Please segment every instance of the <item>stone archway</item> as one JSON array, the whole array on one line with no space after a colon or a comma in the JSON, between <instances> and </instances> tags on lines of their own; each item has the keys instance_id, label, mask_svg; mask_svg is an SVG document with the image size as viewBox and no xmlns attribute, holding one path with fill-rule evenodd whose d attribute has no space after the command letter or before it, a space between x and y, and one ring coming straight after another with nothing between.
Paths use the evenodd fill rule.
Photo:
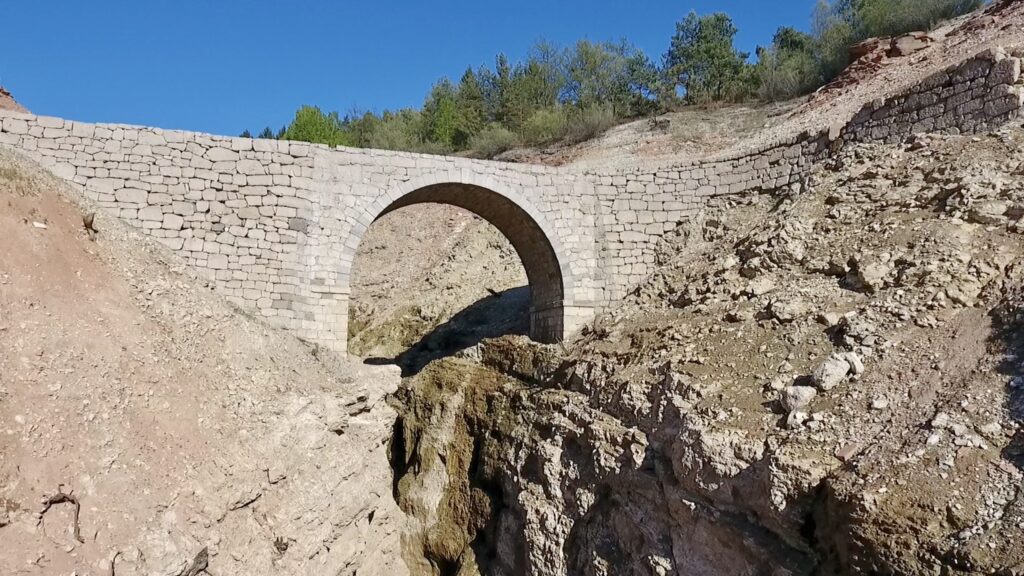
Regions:
<instances>
[{"instance_id":1,"label":"stone archway","mask_svg":"<svg viewBox=\"0 0 1024 576\"><path fill-rule=\"evenodd\" d=\"M519 257L527 276L531 292L530 321L530 337L538 342L551 343L561 341L572 327L566 325L566 309L572 284L572 275L557 239L539 212L523 197L513 191L503 189L492 181L476 181L465 178L455 182L444 175L413 180L388 193L386 197L391 202L386 204L380 200L362 214L346 245L355 248L374 221L396 210L419 204L431 203L451 205L473 213L490 223L509 240ZM342 278L349 278L354 261L345 261Z\"/></svg>"}]
</instances>

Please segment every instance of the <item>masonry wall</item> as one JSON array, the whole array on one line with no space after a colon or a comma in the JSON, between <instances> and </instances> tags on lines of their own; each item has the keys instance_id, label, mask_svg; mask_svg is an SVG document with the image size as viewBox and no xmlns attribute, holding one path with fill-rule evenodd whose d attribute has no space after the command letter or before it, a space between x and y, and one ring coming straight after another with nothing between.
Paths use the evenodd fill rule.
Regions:
<instances>
[{"instance_id":1,"label":"masonry wall","mask_svg":"<svg viewBox=\"0 0 1024 576\"><path fill-rule=\"evenodd\" d=\"M590 319L607 298L597 263L594 192L588 178L560 169L404 153L338 148L284 141L222 137L133 126L90 124L23 114L0 114L0 143L20 149L66 180L73 182L104 209L139 228L177 252L190 265L213 280L218 290L237 304L257 312L271 323L336 349L346 348L350 270L357 246L367 228L390 204L421 187L447 182L489 189L510 199L543 229L543 240L517 238L526 230L506 227L505 232L521 246L537 246L549 239L559 261L552 271L564 280L562 302L541 302L534 322L549 338L563 326L571 329Z\"/></svg>"},{"instance_id":2,"label":"masonry wall","mask_svg":"<svg viewBox=\"0 0 1024 576\"><path fill-rule=\"evenodd\" d=\"M840 139L845 142L858 141L880 141L894 143L903 140L908 134L925 132L978 133L993 129L1019 116L1024 100L1024 90L1021 85L1021 51L1014 57L999 49L987 51L963 63L936 74L904 93L889 99L876 101L864 107L842 130Z\"/></svg>"},{"instance_id":3,"label":"masonry wall","mask_svg":"<svg viewBox=\"0 0 1024 576\"><path fill-rule=\"evenodd\" d=\"M289 328L304 332L314 327L316 309L302 305L306 275L303 250L309 223L315 220L318 208L313 187L313 147L300 143L222 137L121 125L96 125L28 115L13 115L0 118L0 143L12 145L28 153L59 176L80 185L85 194L111 213L148 233L181 255L186 262L213 280L220 291L236 303L255 310Z\"/></svg>"}]
</instances>

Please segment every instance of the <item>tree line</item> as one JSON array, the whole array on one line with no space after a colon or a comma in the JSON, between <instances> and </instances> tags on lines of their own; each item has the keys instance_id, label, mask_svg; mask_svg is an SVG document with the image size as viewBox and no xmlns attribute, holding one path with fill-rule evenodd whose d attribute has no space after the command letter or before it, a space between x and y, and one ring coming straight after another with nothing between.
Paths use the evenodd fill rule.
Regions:
<instances>
[{"instance_id":1,"label":"tree line","mask_svg":"<svg viewBox=\"0 0 1024 576\"><path fill-rule=\"evenodd\" d=\"M659 63L628 42L594 42L582 39L567 49L545 42L536 43L521 62L512 62L500 53L492 66L467 68L457 83L444 77L433 86L421 108L342 115L312 106L301 106L290 123L276 132L268 127L255 136L337 145L433 153L469 152L487 158L519 145L541 145L558 141L584 141L623 121L676 109L682 106L720 102L777 101L808 94L836 77L849 63L849 48L864 39L929 29L942 21L978 9L986 0L820 0L813 13L810 34L785 25L777 30L770 45L758 47L754 58L734 46L738 28L726 13L699 15L692 12L679 22Z\"/></svg>"}]
</instances>

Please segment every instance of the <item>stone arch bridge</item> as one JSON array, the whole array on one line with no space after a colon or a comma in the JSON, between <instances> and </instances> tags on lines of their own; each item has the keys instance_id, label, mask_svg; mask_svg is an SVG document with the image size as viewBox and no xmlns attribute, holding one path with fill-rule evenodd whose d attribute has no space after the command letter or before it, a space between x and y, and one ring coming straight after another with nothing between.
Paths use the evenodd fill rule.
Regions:
<instances>
[{"instance_id":1,"label":"stone arch bridge","mask_svg":"<svg viewBox=\"0 0 1024 576\"><path fill-rule=\"evenodd\" d=\"M539 341L558 341L621 298L653 269L660 238L710 203L741 194L768 192L800 182L813 162L847 142L863 140L895 141L918 131L980 132L1018 116L1024 99L1019 60L998 49L985 52L886 99L875 101L843 123L720 157L624 170L586 171L384 151L329 147L296 142L226 137L124 125L96 124L0 111L0 144L17 148L78 187L98 205L163 242L211 280L226 297L261 314L270 323L342 352L346 349L350 271L361 238L376 219L398 208L426 202L450 203L480 215L507 236L523 261L532 291L531 336Z\"/></svg>"}]
</instances>

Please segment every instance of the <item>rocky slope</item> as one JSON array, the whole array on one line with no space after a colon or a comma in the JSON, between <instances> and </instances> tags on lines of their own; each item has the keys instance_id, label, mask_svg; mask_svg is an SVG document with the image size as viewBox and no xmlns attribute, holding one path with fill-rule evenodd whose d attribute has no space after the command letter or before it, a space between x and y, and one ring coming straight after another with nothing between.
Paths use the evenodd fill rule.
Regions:
<instances>
[{"instance_id":1,"label":"rocky slope","mask_svg":"<svg viewBox=\"0 0 1024 576\"><path fill-rule=\"evenodd\" d=\"M395 414L382 399L398 385L397 370L350 364L276 331L227 304L171 254L152 240L97 212L89 232L82 219L95 211L55 178L9 152L0 151L0 371L0 574L160 575L231 574L400 574L406 571L399 558L399 512L392 497L387 449Z\"/></svg>"},{"instance_id":2,"label":"rocky slope","mask_svg":"<svg viewBox=\"0 0 1024 576\"><path fill-rule=\"evenodd\" d=\"M1017 125L984 137L922 136L898 146L862 145L845 151L817 169L805 186L779 194L730 198L675 233L662 247L661 268L622 305L564 348L538 346L517 338L487 340L452 359L428 363L451 352L439 341L426 357L421 344L398 357L416 366L392 402L400 416L391 450L397 503L411 518L403 533L403 557L414 574L1024 574L1024 557L1018 545L1024 535L1024 373L1021 325L1024 189L1024 131ZM886 94L972 50L1020 35L1021 3L1004 2L938 30L927 48L886 62L849 87L821 94L756 136L723 141L736 148L846 115L869 95ZM635 162L660 145L653 138L626 155L607 137L607 151L597 142L593 161ZM583 148L540 155L547 161L587 160ZM416 283L416 302L435 297ZM388 287L394 297L405 293L400 281ZM459 279L461 264L443 274Z\"/></svg>"},{"instance_id":3,"label":"rocky slope","mask_svg":"<svg viewBox=\"0 0 1024 576\"><path fill-rule=\"evenodd\" d=\"M406 534L406 556L418 574L691 574L934 573L1024 574L1024 482L1024 375L1021 305L1024 294L1024 152L1024 130L1014 127L984 138L925 136L901 146L857 146L816 171L806 188L783 196L738 198L683 230L665 246L663 267L618 310L600 320L567 351L507 339L485 343L481 358L503 377L451 362L433 365L403 387L396 467L399 503L421 523Z\"/></svg>"}]
</instances>

